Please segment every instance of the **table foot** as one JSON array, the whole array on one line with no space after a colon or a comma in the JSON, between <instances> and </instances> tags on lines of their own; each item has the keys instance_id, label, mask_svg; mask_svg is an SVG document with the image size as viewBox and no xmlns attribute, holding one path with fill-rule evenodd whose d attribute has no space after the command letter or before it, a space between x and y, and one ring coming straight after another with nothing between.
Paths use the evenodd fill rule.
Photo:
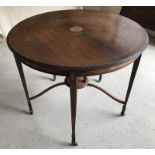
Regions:
<instances>
[{"instance_id":1,"label":"table foot","mask_svg":"<svg viewBox=\"0 0 155 155\"><path fill-rule=\"evenodd\" d=\"M102 80L102 75L103 74L99 75L99 79L98 82L101 82Z\"/></svg>"},{"instance_id":2,"label":"table foot","mask_svg":"<svg viewBox=\"0 0 155 155\"><path fill-rule=\"evenodd\" d=\"M53 75L53 78L51 78L51 81L55 81L56 79L56 75Z\"/></svg>"},{"instance_id":3,"label":"table foot","mask_svg":"<svg viewBox=\"0 0 155 155\"><path fill-rule=\"evenodd\" d=\"M33 115L34 114L33 111L30 111L30 114Z\"/></svg>"},{"instance_id":4,"label":"table foot","mask_svg":"<svg viewBox=\"0 0 155 155\"><path fill-rule=\"evenodd\" d=\"M126 114L121 112L120 116L126 116L124 115Z\"/></svg>"},{"instance_id":5,"label":"table foot","mask_svg":"<svg viewBox=\"0 0 155 155\"><path fill-rule=\"evenodd\" d=\"M75 136L76 135L72 134L72 140L71 145L74 146L78 146L77 142L76 141Z\"/></svg>"},{"instance_id":6,"label":"table foot","mask_svg":"<svg viewBox=\"0 0 155 155\"><path fill-rule=\"evenodd\" d=\"M31 105L31 103L29 103L29 110L31 115L33 115L34 114L33 109Z\"/></svg>"},{"instance_id":7,"label":"table foot","mask_svg":"<svg viewBox=\"0 0 155 155\"><path fill-rule=\"evenodd\" d=\"M71 145L74 146L78 146L77 142L72 142Z\"/></svg>"},{"instance_id":8,"label":"table foot","mask_svg":"<svg viewBox=\"0 0 155 155\"><path fill-rule=\"evenodd\" d=\"M125 116L125 113L126 107L127 106L123 105L121 113L121 116Z\"/></svg>"}]
</instances>

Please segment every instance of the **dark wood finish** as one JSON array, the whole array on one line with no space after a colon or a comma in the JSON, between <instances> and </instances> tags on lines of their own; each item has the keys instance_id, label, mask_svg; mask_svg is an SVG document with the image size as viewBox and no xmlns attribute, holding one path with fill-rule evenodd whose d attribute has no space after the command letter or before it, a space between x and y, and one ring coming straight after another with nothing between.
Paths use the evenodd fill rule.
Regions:
<instances>
[{"instance_id":1,"label":"dark wood finish","mask_svg":"<svg viewBox=\"0 0 155 155\"><path fill-rule=\"evenodd\" d=\"M95 84L88 83L88 84L89 87L93 87L101 91L107 95L111 98L118 102L122 104L124 104L124 101L117 98L104 89L100 87L95 85Z\"/></svg>"},{"instance_id":2,"label":"dark wood finish","mask_svg":"<svg viewBox=\"0 0 155 155\"><path fill-rule=\"evenodd\" d=\"M128 87L125 99L125 101L119 99L114 96L102 88L100 88L100 87L90 83L87 84L88 86L93 87L101 91L107 95L111 98L120 103L123 104L122 110L121 112L121 116L124 116L125 114L127 104L131 91L133 84L136 74L140 61L141 57L141 54L135 62L134 62L131 75L130 78Z\"/></svg>"},{"instance_id":3,"label":"dark wood finish","mask_svg":"<svg viewBox=\"0 0 155 155\"><path fill-rule=\"evenodd\" d=\"M14 54L24 88L30 110L32 111L30 100L34 99L42 95L46 92L57 86L66 84L70 88L71 106L72 139L72 145L77 146L75 131L77 99L77 90L88 86L94 87L102 91L110 97L123 105L122 114L124 114L127 103L141 56L148 43L148 36L145 30L141 26L129 19L118 15L106 14L100 11L72 10L66 10L64 11L59 11L46 13L31 17L17 24L9 33L7 39L8 46ZM105 90L88 82L87 76L94 75L99 75L99 82L102 78L102 74L112 72L122 68L128 65L135 61L131 76L125 101L119 100ZM53 85L33 97L29 97L21 64L21 62L32 68L43 72L55 75L61 75L66 77L64 82Z\"/></svg>"},{"instance_id":4,"label":"dark wood finish","mask_svg":"<svg viewBox=\"0 0 155 155\"><path fill-rule=\"evenodd\" d=\"M59 86L66 85L66 83L64 82L60 82L62 83L58 83L49 87L43 91L38 94L34 96L29 98L30 100L34 100L34 99L39 97L47 92L52 89Z\"/></svg>"},{"instance_id":5,"label":"dark wood finish","mask_svg":"<svg viewBox=\"0 0 155 155\"><path fill-rule=\"evenodd\" d=\"M133 59L142 53L148 42L148 38L147 34L143 28L142 28L136 23L124 17L116 15L110 14L106 14L101 11L79 10L66 10L64 11L59 11L46 13L32 17L23 21L15 26L9 33L7 38L7 42L11 50L24 62L25 64L27 60L32 66L36 65L43 66L50 70L56 70L61 73L65 71L68 76L70 71L74 71L78 72L85 71L83 72L94 70L102 69L118 65ZM79 26L83 28L83 31L76 33L69 30L74 26Z\"/></svg>"},{"instance_id":6,"label":"dark wood finish","mask_svg":"<svg viewBox=\"0 0 155 155\"><path fill-rule=\"evenodd\" d=\"M123 6L121 10L120 14L133 20L140 24L142 26L151 30L155 31L155 6Z\"/></svg>"},{"instance_id":7,"label":"dark wood finish","mask_svg":"<svg viewBox=\"0 0 155 155\"><path fill-rule=\"evenodd\" d=\"M136 57L131 60L127 62L117 65L107 68L95 70L85 72L83 71L77 72L77 76L85 76L98 75L112 72L120 69L128 65L133 62L138 58ZM58 75L64 76L68 76L69 72L66 70L60 72L60 71L56 69L54 70L55 69L50 69L42 65L38 65L30 63L26 60L25 62L23 58L22 60L21 58L17 56L19 60L25 64L26 65L36 70L46 73Z\"/></svg>"},{"instance_id":8,"label":"dark wood finish","mask_svg":"<svg viewBox=\"0 0 155 155\"><path fill-rule=\"evenodd\" d=\"M99 79L98 82L101 82L102 80L102 75L103 74L99 75Z\"/></svg>"},{"instance_id":9,"label":"dark wood finish","mask_svg":"<svg viewBox=\"0 0 155 155\"><path fill-rule=\"evenodd\" d=\"M56 75L53 75L53 79L52 77L51 81L55 81L56 79Z\"/></svg>"},{"instance_id":10,"label":"dark wood finish","mask_svg":"<svg viewBox=\"0 0 155 155\"><path fill-rule=\"evenodd\" d=\"M131 74L129 83L126 95L125 101L123 106L122 109L121 115L124 116L126 108L126 107L130 94L133 84L136 74L140 61L141 57L140 55L139 58L134 62L132 72Z\"/></svg>"},{"instance_id":11,"label":"dark wood finish","mask_svg":"<svg viewBox=\"0 0 155 155\"><path fill-rule=\"evenodd\" d=\"M77 76L77 87L76 85L77 89L81 89L87 86L88 82L88 78L87 77ZM70 84L71 82L69 77L66 77L65 82L68 87L70 87Z\"/></svg>"},{"instance_id":12,"label":"dark wood finish","mask_svg":"<svg viewBox=\"0 0 155 155\"><path fill-rule=\"evenodd\" d=\"M70 85L70 89L71 105L71 115L72 131L72 144L73 146L77 146L75 131L76 115L77 98L77 78L76 74L72 73L71 73L69 77Z\"/></svg>"},{"instance_id":13,"label":"dark wood finish","mask_svg":"<svg viewBox=\"0 0 155 155\"><path fill-rule=\"evenodd\" d=\"M17 57L15 57L16 64L18 69L19 73L22 83L25 93L27 100L30 113L31 114L33 114L33 109L31 104L29 95L27 87L25 78L22 65L20 61L19 61Z\"/></svg>"}]
</instances>

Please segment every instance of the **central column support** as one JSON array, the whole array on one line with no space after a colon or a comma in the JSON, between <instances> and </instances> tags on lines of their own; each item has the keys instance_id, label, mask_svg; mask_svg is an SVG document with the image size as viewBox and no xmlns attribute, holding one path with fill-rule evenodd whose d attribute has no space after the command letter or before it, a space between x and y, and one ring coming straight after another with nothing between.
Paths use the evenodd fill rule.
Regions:
<instances>
[{"instance_id":1,"label":"central column support","mask_svg":"<svg viewBox=\"0 0 155 155\"><path fill-rule=\"evenodd\" d=\"M87 86L88 84L88 78L86 77L78 76L76 77L77 83L77 87L76 85L77 89L81 89ZM66 77L65 80L66 85L67 85L69 88L71 84L71 80L70 77Z\"/></svg>"}]
</instances>

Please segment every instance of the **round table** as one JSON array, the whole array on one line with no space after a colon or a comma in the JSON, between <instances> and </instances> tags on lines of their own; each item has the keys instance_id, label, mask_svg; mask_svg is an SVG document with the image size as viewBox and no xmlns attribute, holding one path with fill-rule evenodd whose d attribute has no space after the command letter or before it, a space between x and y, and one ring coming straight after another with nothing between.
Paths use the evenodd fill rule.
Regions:
<instances>
[{"instance_id":1,"label":"round table","mask_svg":"<svg viewBox=\"0 0 155 155\"><path fill-rule=\"evenodd\" d=\"M71 108L72 139L72 145L77 145L75 134L76 111L77 99L77 89L83 88L87 86L96 88L103 92L116 101L123 105L121 115L125 114L126 107L133 83L142 53L147 46L148 42L148 36L145 30L135 22L123 16L103 13L102 11L70 10L50 12L37 15L22 21L12 28L7 37L7 43L11 51L13 52L28 102L30 113L33 114L33 110L30 101L40 96L56 86L66 85L70 88ZM128 65L134 61L132 71L126 95L125 100L120 100L102 88L93 84L88 82L87 76L100 75L100 80L102 74L112 72L122 68ZM65 81L51 86L40 93L32 97L29 96L22 66L22 63L34 69L39 71L56 75L65 76Z\"/></svg>"}]
</instances>

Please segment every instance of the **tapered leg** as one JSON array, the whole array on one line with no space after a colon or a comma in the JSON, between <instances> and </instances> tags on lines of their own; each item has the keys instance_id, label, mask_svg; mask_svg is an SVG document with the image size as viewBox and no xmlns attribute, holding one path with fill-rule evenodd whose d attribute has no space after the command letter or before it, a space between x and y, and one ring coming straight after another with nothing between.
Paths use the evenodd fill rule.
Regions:
<instances>
[{"instance_id":1,"label":"tapered leg","mask_svg":"<svg viewBox=\"0 0 155 155\"><path fill-rule=\"evenodd\" d=\"M101 82L102 78L102 73L100 76L99 74L99 78L98 82Z\"/></svg>"},{"instance_id":2,"label":"tapered leg","mask_svg":"<svg viewBox=\"0 0 155 155\"><path fill-rule=\"evenodd\" d=\"M140 61L141 57L141 55L137 58L139 59L136 59L133 65L132 72L130 78L128 87L125 100L124 104L122 108L121 116L124 116L125 114L127 104L130 94L133 84L136 74Z\"/></svg>"},{"instance_id":3,"label":"tapered leg","mask_svg":"<svg viewBox=\"0 0 155 155\"><path fill-rule=\"evenodd\" d=\"M69 77L70 85L70 90L71 106L71 115L72 131L72 144L73 146L77 146L78 145L76 141L75 127L76 121L76 114L77 98L77 78L75 74L71 73Z\"/></svg>"},{"instance_id":4,"label":"tapered leg","mask_svg":"<svg viewBox=\"0 0 155 155\"><path fill-rule=\"evenodd\" d=\"M22 65L20 61L16 58L16 57L15 55L15 59L17 66L20 76L23 86L27 100L30 113L31 114L33 114L33 110L29 97L29 95L27 87L25 78Z\"/></svg>"}]
</instances>

